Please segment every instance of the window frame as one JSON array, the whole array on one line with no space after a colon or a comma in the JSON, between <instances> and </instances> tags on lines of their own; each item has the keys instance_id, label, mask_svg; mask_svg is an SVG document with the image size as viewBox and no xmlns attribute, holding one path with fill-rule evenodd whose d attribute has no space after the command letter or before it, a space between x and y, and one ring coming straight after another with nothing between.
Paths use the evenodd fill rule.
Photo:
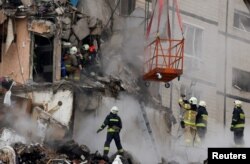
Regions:
<instances>
[{"instance_id":1,"label":"window frame","mask_svg":"<svg viewBox=\"0 0 250 164\"><path fill-rule=\"evenodd\" d=\"M232 87L233 87L241 91L248 92L250 92L250 85L249 88L245 86L249 86L247 85L249 81L250 83L250 80L244 83L243 83L240 81L236 79L241 79L240 76L242 76L246 75L250 77L250 72L245 70L239 69L241 68L232 67Z\"/></svg>"},{"instance_id":2,"label":"window frame","mask_svg":"<svg viewBox=\"0 0 250 164\"><path fill-rule=\"evenodd\" d=\"M235 24L235 14L241 15L245 16L250 19L250 14L247 13L243 11L236 9L234 9L234 13L233 24L233 28L234 28L243 32L250 33L250 30L248 31L246 30L244 25L242 22L243 29L239 27L236 27ZM248 27L250 28L250 26Z\"/></svg>"},{"instance_id":3,"label":"window frame","mask_svg":"<svg viewBox=\"0 0 250 164\"><path fill-rule=\"evenodd\" d=\"M184 49L184 55L186 59L190 59L192 63L192 65L190 69L195 68L199 69L200 67L201 62L202 64L203 58L202 60L203 54L203 49L204 33L204 28L198 25L197 25L183 21L183 30L184 28L183 34L186 41L186 30L185 26L193 27L193 28L201 30L201 54L199 55L193 54L189 54L185 52L185 48ZM196 66L194 66L193 62L194 62ZM194 38L193 41L194 42L195 42ZM184 48L185 46L186 46L185 44Z\"/></svg>"}]
</instances>

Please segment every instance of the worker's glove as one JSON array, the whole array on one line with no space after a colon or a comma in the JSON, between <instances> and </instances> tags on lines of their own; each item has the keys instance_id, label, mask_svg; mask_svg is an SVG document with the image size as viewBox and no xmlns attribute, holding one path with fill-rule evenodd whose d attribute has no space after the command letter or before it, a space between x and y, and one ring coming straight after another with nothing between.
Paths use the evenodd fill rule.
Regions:
<instances>
[{"instance_id":1,"label":"worker's glove","mask_svg":"<svg viewBox=\"0 0 250 164\"><path fill-rule=\"evenodd\" d=\"M98 129L97 132L98 134L101 130L102 132L102 129Z\"/></svg>"},{"instance_id":2,"label":"worker's glove","mask_svg":"<svg viewBox=\"0 0 250 164\"><path fill-rule=\"evenodd\" d=\"M234 131L234 128L232 127L230 127L230 131Z\"/></svg>"}]
</instances>

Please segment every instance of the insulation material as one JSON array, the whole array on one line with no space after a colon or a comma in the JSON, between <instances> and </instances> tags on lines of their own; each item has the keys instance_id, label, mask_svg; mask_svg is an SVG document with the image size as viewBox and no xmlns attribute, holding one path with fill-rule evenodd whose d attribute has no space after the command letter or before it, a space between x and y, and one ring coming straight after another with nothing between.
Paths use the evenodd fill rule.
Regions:
<instances>
[{"instance_id":1,"label":"insulation material","mask_svg":"<svg viewBox=\"0 0 250 164\"><path fill-rule=\"evenodd\" d=\"M5 54L7 52L9 48L12 43L12 42L14 39L14 32L12 19L9 19L8 21L7 32L6 45L5 50Z\"/></svg>"},{"instance_id":2,"label":"insulation material","mask_svg":"<svg viewBox=\"0 0 250 164\"><path fill-rule=\"evenodd\" d=\"M87 36L89 35L90 31L88 25L87 19L81 19L76 23L78 24L73 25L73 28L72 26L74 34L76 35L79 40L81 40Z\"/></svg>"},{"instance_id":3,"label":"insulation material","mask_svg":"<svg viewBox=\"0 0 250 164\"><path fill-rule=\"evenodd\" d=\"M54 35L55 31L55 28L54 23L50 22L52 21L42 20L32 20L32 21L29 27L28 28L29 31L32 31L40 34L43 35L43 34L48 35L48 34L50 35Z\"/></svg>"}]
</instances>

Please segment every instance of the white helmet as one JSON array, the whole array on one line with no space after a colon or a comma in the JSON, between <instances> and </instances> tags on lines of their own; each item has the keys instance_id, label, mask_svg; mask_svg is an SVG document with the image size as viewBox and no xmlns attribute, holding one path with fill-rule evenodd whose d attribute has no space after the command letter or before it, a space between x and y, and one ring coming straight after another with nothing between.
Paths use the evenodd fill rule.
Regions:
<instances>
[{"instance_id":1,"label":"white helmet","mask_svg":"<svg viewBox=\"0 0 250 164\"><path fill-rule=\"evenodd\" d=\"M89 51L89 45L88 44L84 44L83 47L83 49L87 51L88 49Z\"/></svg>"},{"instance_id":2,"label":"white helmet","mask_svg":"<svg viewBox=\"0 0 250 164\"><path fill-rule=\"evenodd\" d=\"M119 110L117 106L113 106L111 109L111 113L116 114L117 114Z\"/></svg>"},{"instance_id":3,"label":"white helmet","mask_svg":"<svg viewBox=\"0 0 250 164\"><path fill-rule=\"evenodd\" d=\"M75 46L70 49L70 54L72 55L77 53L77 48Z\"/></svg>"},{"instance_id":4,"label":"white helmet","mask_svg":"<svg viewBox=\"0 0 250 164\"><path fill-rule=\"evenodd\" d=\"M242 102L239 100L235 100L234 103L236 107L241 107L242 106Z\"/></svg>"},{"instance_id":5,"label":"white helmet","mask_svg":"<svg viewBox=\"0 0 250 164\"><path fill-rule=\"evenodd\" d=\"M197 98L193 97L192 96L189 100L189 103L193 105L197 105Z\"/></svg>"},{"instance_id":6,"label":"white helmet","mask_svg":"<svg viewBox=\"0 0 250 164\"><path fill-rule=\"evenodd\" d=\"M199 106L206 107L206 102L201 100L199 103Z\"/></svg>"}]
</instances>

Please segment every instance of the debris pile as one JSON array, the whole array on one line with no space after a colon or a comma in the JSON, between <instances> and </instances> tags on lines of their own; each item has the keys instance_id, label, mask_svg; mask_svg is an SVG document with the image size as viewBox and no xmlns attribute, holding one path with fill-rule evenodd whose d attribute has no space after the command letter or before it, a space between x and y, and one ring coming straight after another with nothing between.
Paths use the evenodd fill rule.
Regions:
<instances>
[{"instance_id":1,"label":"debris pile","mask_svg":"<svg viewBox=\"0 0 250 164\"><path fill-rule=\"evenodd\" d=\"M103 158L98 152L91 154L89 148L85 145L79 145L72 140L70 141L65 142L56 149L48 145L42 145L38 143L34 144L26 144L19 142L15 143L10 146L5 146L0 148L0 162L9 163L13 164L18 163L35 164L33 163L41 164L64 163L90 163L88 164L100 163L102 162L103 164L107 163Z\"/></svg>"},{"instance_id":2,"label":"debris pile","mask_svg":"<svg viewBox=\"0 0 250 164\"><path fill-rule=\"evenodd\" d=\"M91 153L90 149L85 145L80 145L72 139L67 139L48 141L44 144L31 142L32 143L27 143L27 141L16 133L16 132L11 129L3 129L0 140L1 141L0 152L0 162L13 164L18 163L23 163L30 164L28 163L47 164L63 163L67 164L71 163L80 164L107 164L118 159L117 153L115 154L108 159L107 157L103 157L97 150L95 153ZM119 156L119 158L123 164L136 164L135 159L133 159L132 155L125 151L123 156Z\"/></svg>"}]
</instances>

